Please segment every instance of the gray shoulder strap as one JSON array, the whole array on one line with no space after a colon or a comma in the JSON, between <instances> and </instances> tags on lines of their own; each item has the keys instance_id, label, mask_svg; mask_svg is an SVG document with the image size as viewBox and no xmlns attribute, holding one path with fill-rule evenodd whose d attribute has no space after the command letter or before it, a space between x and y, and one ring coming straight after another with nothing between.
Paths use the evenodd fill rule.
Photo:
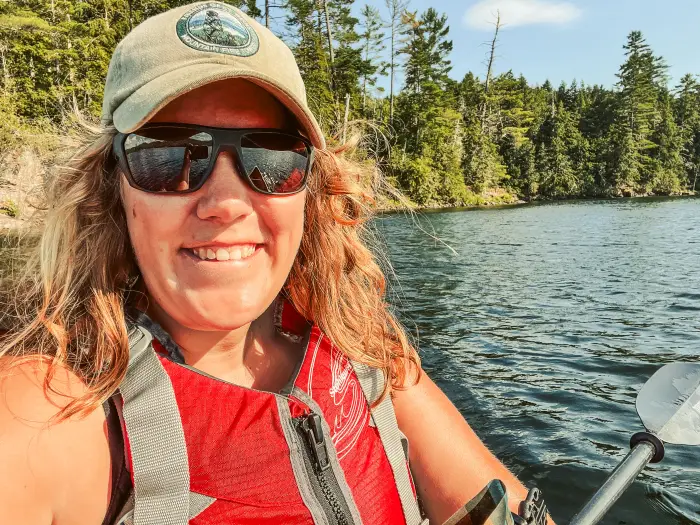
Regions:
<instances>
[{"instance_id":1,"label":"gray shoulder strap","mask_svg":"<svg viewBox=\"0 0 700 525\"><path fill-rule=\"evenodd\" d=\"M159 360L151 344L153 337L144 327L131 326L129 332L130 355L128 369L119 391L124 401L123 415L132 455L134 486L134 497L133 525L188 525L190 510L190 484L188 459L184 433L171 381Z\"/></svg>"},{"instance_id":2,"label":"gray shoulder strap","mask_svg":"<svg viewBox=\"0 0 700 525\"><path fill-rule=\"evenodd\" d=\"M383 401L372 410L372 416L379 432L380 438L389 460L399 494L407 525L426 525L428 520L422 521L418 504L414 495L405 456L400 432L390 396L386 396ZM384 379L381 370L372 368L364 364L352 361L352 364L366 398L370 404L381 396L384 385Z\"/></svg>"}]
</instances>

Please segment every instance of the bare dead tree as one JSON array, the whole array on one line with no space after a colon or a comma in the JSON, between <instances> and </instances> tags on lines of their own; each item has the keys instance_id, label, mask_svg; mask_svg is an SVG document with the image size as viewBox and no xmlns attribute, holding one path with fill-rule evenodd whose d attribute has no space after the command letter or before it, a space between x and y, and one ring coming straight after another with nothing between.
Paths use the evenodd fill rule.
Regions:
<instances>
[{"instance_id":1,"label":"bare dead tree","mask_svg":"<svg viewBox=\"0 0 700 525\"><path fill-rule=\"evenodd\" d=\"M264 22L265 28L271 29L271 26L274 21L281 18L278 16L273 16L272 11L275 9L283 9L287 7L285 2L279 3L273 3L272 0L264 0L264 6L262 15Z\"/></svg>"},{"instance_id":2,"label":"bare dead tree","mask_svg":"<svg viewBox=\"0 0 700 525\"><path fill-rule=\"evenodd\" d=\"M342 143L345 144L347 140L347 133L349 117L350 103L350 93L346 93L345 110L343 124L342 139Z\"/></svg>"},{"instance_id":3,"label":"bare dead tree","mask_svg":"<svg viewBox=\"0 0 700 525\"><path fill-rule=\"evenodd\" d=\"M0 62L2 67L3 77L3 91L8 92L10 84L10 78L9 71L7 65L6 58L6 54L9 48L4 43L0 43Z\"/></svg>"},{"instance_id":4,"label":"bare dead tree","mask_svg":"<svg viewBox=\"0 0 700 525\"><path fill-rule=\"evenodd\" d=\"M108 28L110 27L109 12L109 0L104 0L104 18L106 27Z\"/></svg>"},{"instance_id":5,"label":"bare dead tree","mask_svg":"<svg viewBox=\"0 0 700 525\"><path fill-rule=\"evenodd\" d=\"M486 130L487 122L489 119L488 110L489 108L488 97L491 85L493 74L493 68L495 60L499 33L502 26L501 21L500 9L496 13L496 18L494 35L490 45L490 47L484 91L484 98L481 110L481 119L482 131Z\"/></svg>"},{"instance_id":6,"label":"bare dead tree","mask_svg":"<svg viewBox=\"0 0 700 525\"><path fill-rule=\"evenodd\" d=\"M500 10L498 10L496 14L496 18L494 36L491 43L486 77L485 88L486 92L488 92L490 87L491 80L492 78L493 66L495 59L495 51L496 51L498 35L501 27L501 21Z\"/></svg>"},{"instance_id":7,"label":"bare dead tree","mask_svg":"<svg viewBox=\"0 0 700 525\"><path fill-rule=\"evenodd\" d=\"M328 41L329 51L330 64L332 73L334 70L335 61L333 43L333 35L330 21L330 17L327 0L322 0L323 9L325 14L325 20L327 37Z\"/></svg>"},{"instance_id":8,"label":"bare dead tree","mask_svg":"<svg viewBox=\"0 0 700 525\"><path fill-rule=\"evenodd\" d=\"M127 0L128 5L129 21L129 31L131 32L133 29L133 0Z\"/></svg>"}]
</instances>

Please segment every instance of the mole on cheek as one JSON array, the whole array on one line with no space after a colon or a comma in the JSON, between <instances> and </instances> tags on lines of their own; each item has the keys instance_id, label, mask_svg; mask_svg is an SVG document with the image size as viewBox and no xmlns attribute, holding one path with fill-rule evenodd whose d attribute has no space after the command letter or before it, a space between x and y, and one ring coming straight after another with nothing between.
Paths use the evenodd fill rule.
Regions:
<instances>
[{"instance_id":1,"label":"mole on cheek","mask_svg":"<svg viewBox=\"0 0 700 525\"><path fill-rule=\"evenodd\" d=\"M135 204L133 207L132 205L132 218L135 219L137 218L136 208Z\"/></svg>"}]
</instances>

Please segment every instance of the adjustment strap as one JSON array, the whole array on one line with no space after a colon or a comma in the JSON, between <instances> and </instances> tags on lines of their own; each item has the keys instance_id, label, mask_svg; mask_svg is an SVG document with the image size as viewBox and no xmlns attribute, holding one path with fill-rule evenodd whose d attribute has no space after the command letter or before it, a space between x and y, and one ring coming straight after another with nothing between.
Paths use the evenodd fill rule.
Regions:
<instances>
[{"instance_id":1,"label":"adjustment strap","mask_svg":"<svg viewBox=\"0 0 700 525\"><path fill-rule=\"evenodd\" d=\"M428 521L422 521L417 501L414 494L400 432L396 418L391 397L387 395L382 402L371 410L381 441L386 453L393 473L407 525L420 525ZM370 367L362 363L351 361L361 387L370 406L383 392L384 380L381 370Z\"/></svg>"},{"instance_id":2,"label":"adjustment strap","mask_svg":"<svg viewBox=\"0 0 700 525\"><path fill-rule=\"evenodd\" d=\"M189 466L183 428L171 381L151 345L153 337L144 327L131 326L129 331L130 358L126 375L120 387L120 392L124 401L123 416L131 451L135 498L133 520L134 525L187 525L189 520L190 492Z\"/></svg>"}]
</instances>

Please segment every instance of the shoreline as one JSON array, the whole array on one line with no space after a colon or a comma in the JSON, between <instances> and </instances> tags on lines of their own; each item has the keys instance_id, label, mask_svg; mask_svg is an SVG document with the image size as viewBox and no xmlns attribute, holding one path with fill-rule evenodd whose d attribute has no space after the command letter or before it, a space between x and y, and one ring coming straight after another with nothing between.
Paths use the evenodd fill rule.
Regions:
<instances>
[{"instance_id":1,"label":"shoreline","mask_svg":"<svg viewBox=\"0 0 700 525\"><path fill-rule=\"evenodd\" d=\"M534 206L550 205L583 202L606 201L618 201L622 202L627 201L654 201L692 199L700 199L700 191L694 194L686 193L681 194L663 195L615 196L596 196L586 197L580 196L562 199L537 199L529 201L519 200L510 203L496 202L489 202L484 204L460 206L439 206L435 207L425 206L380 208L377 213L383 215L406 212L435 213L449 211L476 211Z\"/></svg>"},{"instance_id":2,"label":"shoreline","mask_svg":"<svg viewBox=\"0 0 700 525\"><path fill-rule=\"evenodd\" d=\"M517 200L513 202L487 202L483 204L462 206L439 206L435 207L425 206L397 206L379 207L376 215L381 216L409 212L426 213L426 214L442 212L479 211L534 206L549 205L582 202L605 201L640 201L656 201L690 199L700 199L700 192L693 194L625 196L619 197L606 196L582 197L576 197L568 199L538 199L530 201ZM16 218L0 213L0 236L13 235L23 232L31 231L35 227L40 227L42 221L33 216L29 218Z\"/></svg>"}]
</instances>

